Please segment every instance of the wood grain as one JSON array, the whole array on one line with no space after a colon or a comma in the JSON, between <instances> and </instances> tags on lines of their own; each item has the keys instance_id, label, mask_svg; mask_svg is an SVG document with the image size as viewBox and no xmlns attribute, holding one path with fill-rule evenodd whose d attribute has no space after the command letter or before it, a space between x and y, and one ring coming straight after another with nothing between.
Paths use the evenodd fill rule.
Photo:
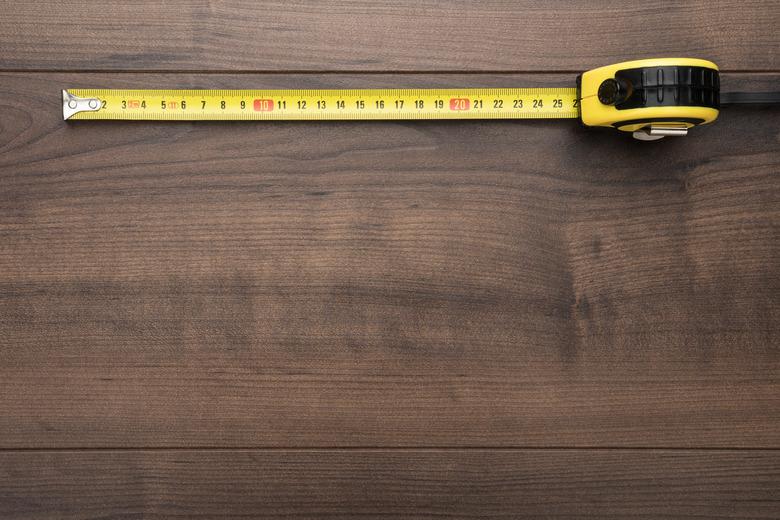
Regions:
<instances>
[{"instance_id":1,"label":"wood grain","mask_svg":"<svg viewBox=\"0 0 780 520\"><path fill-rule=\"evenodd\" d=\"M572 86L574 72L630 58L683 55L711 58L723 68L723 90L776 90L780 80L780 11L773 1L464 1L133 1L0 2L0 519L273 518L778 518L780 469L780 108L730 107L713 126L696 129L689 138L641 144L613 131L586 130L573 121L248 123L63 123L59 89L80 87L211 88Z\"/></svg>"},{"instance_id":2,"label":"wood grain","mask_svg":"<svg viewBox=\"0 0 780 520\"><path fill-rule=\"evenodd\" d=\"M154 0L132 2L67 0L56 2L3 2L0 20L0 68L24 70L78 70L309 71L578 71L635 58L682 55L709 58L728 71L780 70L780 10L774 0L718 0L621 2L613 0L542 1L466 0L396 0L392 2L371 2L347 0L257 2L249 0L159 2Z\"/></svg>"},{"instance_id":3,"label":"wood grain","mask_svg":"<svg viewBox=\"0 0 780 520\"><path fill-rule=\"evenodd\" d=\"M501 451L488 450L450 451L407 450L288 451L144 451L0 453L0 515L7 520L29 519L124 518L424 518L589 518L594 519L777 518L780 481L780 453L776 451L707 451L543 450Z\"/></svg>"},{"instance_id":4,"label":"wood grain","mask_svg":"<svg viewBox=\"0 0 780 520\"><path fill-rule=\"evenodd\" d=\"M176 85L187 87L534 85L568 84L570 75L167 75L14 73L0 75L3 119L0 148L0 448L353 446L779 447L780 435L780 178L780 111L731 107L713 127L697 129L690 138L646 144L612 132L585 130L572 121L363 123L62 123L59 108L59 88ZM778 82L777 75L725 76L727 87L761 89Z\"/></svg>"}]
</instances>

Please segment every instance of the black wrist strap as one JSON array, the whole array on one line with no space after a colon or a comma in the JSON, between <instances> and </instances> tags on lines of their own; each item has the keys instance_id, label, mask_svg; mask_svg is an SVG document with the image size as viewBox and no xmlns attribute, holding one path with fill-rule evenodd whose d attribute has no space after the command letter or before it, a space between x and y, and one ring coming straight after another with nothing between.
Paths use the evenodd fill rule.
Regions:
<instances>
[{"instance_id":1,"label":"black wrist strap","mask_svg":"<svg viewBox=\"0 0 780 520\"><path fill-rule=\"evenodd\" d=\"M773 92L720 92L720 105L741 104L780 104L780 91Z\"/></svg>"}]
</instances>

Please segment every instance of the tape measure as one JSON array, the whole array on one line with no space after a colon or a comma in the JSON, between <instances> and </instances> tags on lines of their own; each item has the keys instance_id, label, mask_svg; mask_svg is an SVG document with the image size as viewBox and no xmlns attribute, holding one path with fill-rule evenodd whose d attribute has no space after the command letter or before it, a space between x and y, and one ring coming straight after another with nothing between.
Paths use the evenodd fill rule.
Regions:
<instances>
[{"instance_id":1,"label":"tape measure","mask_svg":"<svg viewBox=\"0 0 780 520\"><path fill-rule=\"evenodd\" d=\"M710 61L690 58L662 58L630 61L591 70L578 76L574 87L548 88L388 89L288 90L148 90L76 89L62 90L64 120L242 120L265 121L292 120L405 120L428 119L506 119L577 118L586 126L602 126L630 132L638 139L652 140L675 135L685 135L690 127L713 122L718 116L721 102L718 66ZM732 98L738 102L749 102L750 94L743 93ZM780 95L769 93L771 100Z\"/></svg>"}]
</instances>

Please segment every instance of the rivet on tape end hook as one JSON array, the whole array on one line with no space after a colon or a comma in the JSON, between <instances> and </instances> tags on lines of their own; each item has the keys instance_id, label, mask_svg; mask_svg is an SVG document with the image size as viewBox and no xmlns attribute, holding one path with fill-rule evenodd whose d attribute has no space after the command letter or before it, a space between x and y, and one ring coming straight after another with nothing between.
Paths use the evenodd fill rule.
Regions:
<instances>
[{"instance_id":1,"label":"rivet on tape end hook","mask_svg":"<svg viewBox=\"0 0 780 520\"><path fill-rule=\"evenodd\" d=\"M67 120L76 113L87 111L99 111L101 104L100 99L96 98L82 98L72 95L66 90L62 90L63 104L63 119Z\"/></svg>"}]
</instances>

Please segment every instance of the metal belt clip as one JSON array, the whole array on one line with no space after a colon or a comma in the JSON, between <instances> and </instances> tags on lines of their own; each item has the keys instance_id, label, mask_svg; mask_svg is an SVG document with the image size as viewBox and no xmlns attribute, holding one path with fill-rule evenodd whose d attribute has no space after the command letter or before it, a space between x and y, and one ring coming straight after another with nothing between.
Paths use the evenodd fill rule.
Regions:
<instances>
[{"instance_id":1,"label":"metal belt clip","mask_svg":"<svg viewBox=\"0 0 780 520\"><path fill-rule=\"evenodd\" d=\"M687 128L679 126L664 126L650 125L652 126L642 128L633 132L633 137L639 140L648 141L657 140L667 136L685 136L688 132Z\"/></svg>"}]
</instances>

